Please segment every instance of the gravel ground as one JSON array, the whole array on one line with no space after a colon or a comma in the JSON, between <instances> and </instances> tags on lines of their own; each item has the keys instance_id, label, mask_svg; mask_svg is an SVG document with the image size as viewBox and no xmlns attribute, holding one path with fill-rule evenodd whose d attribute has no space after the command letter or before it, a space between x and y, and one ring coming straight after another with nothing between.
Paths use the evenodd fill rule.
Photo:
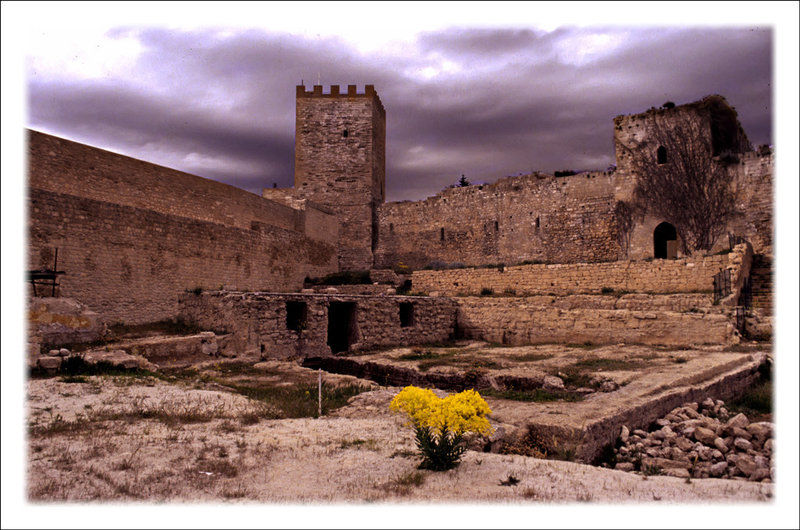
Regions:
<instances>
[{"instance_id":1,"label":"gravel ground","mask_svg":"<svg viewBox=\"0 0 800 530\"><path fill-rule=\"evenodd\" d=\"M28 474L27 493L30 502L84 502L107 501L156 503L191 502L280 503L486 503L625 503L638 502L687 503L762 503L771 501L774 485L730 480L691 480L659 476L648 477L568 462L468 451L459 467L444 473L417 470L412 434L401 418L388 412L388 402L398 389L381 389L359 395L347 406L322 419L248 420L264 410L262 404L232 393L189 388L163 381L94 376L81 383L65 383L56 378L30 380L27 385L29 408ZM502 485L513 477L515 485Z\"/></svg>"}]
</instances>

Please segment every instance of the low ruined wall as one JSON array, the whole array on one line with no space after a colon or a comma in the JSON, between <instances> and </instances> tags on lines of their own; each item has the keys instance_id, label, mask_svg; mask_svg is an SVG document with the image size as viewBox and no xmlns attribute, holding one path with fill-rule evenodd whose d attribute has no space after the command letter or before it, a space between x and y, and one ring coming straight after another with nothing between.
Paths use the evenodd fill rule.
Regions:
<instances>
[{"instance_id":1,"label":"low ruined wall","mask_svg":"<svg viewBox=\"0 0 800 530\"><path fill-rule=\"evenodd\" d=\"M564 310L583 309L594 309L644 311L653 311L723 313L725 308L711 305L714 297L710 294L683 293L655 295L650 294L598 295L568 295L562 296L538 295L519 297L520 302L536 306L555 308Z\"/></svg>"},{"instance_id":2,"label":"low ruined wall","mask_svg":"<svg viewBox=\"0 0 800 530\"><path fill-rule=\"evenodd\" d=\"M231 334L226 346L240 354L260 354L262 358L299 358L330 355L329 338L329 309L333 302L355 303L355 327L349 349L354 350L385 346L429 343L447 340L454 332L456 305L452 300L441 298L398 296L374 296L270 293L236 293L220 291L198 294L185 294L180 298L182 318L203 328ZM304 320L297 330L290 329L287 306L289 302L306 304ZM407 326L401 326L400 303L413 304L413 321Z\"/></svg>"},{"instance_id":3,"label":"low ruined wall","mask_svg":"<svg viewBox=\"0 0 800 530\"><path fill-rule=\"evenodd\" d=\"M219 224L189 219L137 208L32 188L29 193L29 245L28 264L30 269L52 268L55 248L59 249L57 268L67 273L59 278L61 296L73 297L85 304L109 323L136 324L174 318L178 312L178 295L186 290L229 288L246 289L299 290L306 276L322 276L337 271L336 250L331 244L306 238L300 233L267 225L245 230Z\"/></svg>"},{"instance_id":4,"label":"low ruined wall","mask_svg":"<svg viewBox=\"0 0 800 530\"><path fill-rule=\"evenodd\" d=\"M491 289L494 293L535 294L563 294L615 292L669 293L710 292L713 288L713 275L726 266L729 258L725 255L673 260L625 261L592 264L586 263L549 265L539 264L477 269L472 268L422 271L414 271L412 277L413 289L429 293L435 292L446 295L479 294L485 289Z\"/></svg>"},{"instance_id":5,"label":"low ruined wall","mask_svg":"<svg viewBox=\"0 0 800 530\"><path fill-rule=\"evenodd\" d=\"M457 324L460 335L467 338L514 345L545 343L579 343L590 342L594 344L633 343L676 345L703 344L722 344L737 340L734 328L727 315L686 312L583 308L567 309L544 305L522 298L503 298L467 297L454 299L458 302Z\"/></svg>"}]
</instances>

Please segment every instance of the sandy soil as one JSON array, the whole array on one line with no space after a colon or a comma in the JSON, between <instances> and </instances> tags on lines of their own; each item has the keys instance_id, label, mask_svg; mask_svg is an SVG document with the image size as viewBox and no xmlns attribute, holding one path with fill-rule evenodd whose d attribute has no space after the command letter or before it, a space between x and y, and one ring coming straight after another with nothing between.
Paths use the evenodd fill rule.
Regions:
<instances>
[{"instance_id":1,"label":"sandy soil","mask_svg":"<svg viewBox=\"0 0 800 530\"><path fill-rule=\"evenodd\" d=\"M267 413L264 404L230 392L147 378L95 376L71 383L58 378L32 379L27 382L29 413L27 495L30 503L112 501L144 503L189 501L251 503L367 503L376 502L421 504L451 502L531 503L626 503L630 502L693 503L765 503L773 497L773 484L713 479L688 481L671 477L638 475L568 462L468 451L458 468L442 473L418 470L412 433L403 423L403 419L388 412L388 403L399 388L380 388L354 397L349 405L319 419L257 419ZM502 485L512 477L519 481L514 485Z\"/></svg>"}]
</instances>

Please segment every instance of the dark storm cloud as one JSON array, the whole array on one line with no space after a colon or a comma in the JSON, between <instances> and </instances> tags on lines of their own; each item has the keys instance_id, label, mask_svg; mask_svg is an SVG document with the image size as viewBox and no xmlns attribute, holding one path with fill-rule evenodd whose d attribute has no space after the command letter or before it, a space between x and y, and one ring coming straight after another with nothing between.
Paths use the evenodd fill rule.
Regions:
<instances>
[{"instance_id":1,"label":"dark storm cloud","mask_svg":"<svg viewBox=\"0 0 800 530\"><path fill-rule=\"evenodd\" d=\"M324 85L375 84L387 111L387 191L389 200L419 199L455 182L462 173L475 183L535 170L602 169L614 162L612 121L615 115L640 112L669 100L681 105L712 93L722 93L738 111L744 127L754 144L771 142L771 35L769 29L731 28L560 29L552 32L528 30L453 29L423 34L407 46L407 53L361 54L338 39L312 39L253 31L226 33L208 30L188 32L132 28L115 30L116 35L137 37L144 50L127 78L106 81L75 82L29 77L31 123L80 141L100 145L259 192L260 187L292 185L294 117L294 86L303 80L307 88L316 83L318 74ZM592 40L597 32L611 37ZM152 160L157 145L160 160Z\"/></svg>"}]
</instances>

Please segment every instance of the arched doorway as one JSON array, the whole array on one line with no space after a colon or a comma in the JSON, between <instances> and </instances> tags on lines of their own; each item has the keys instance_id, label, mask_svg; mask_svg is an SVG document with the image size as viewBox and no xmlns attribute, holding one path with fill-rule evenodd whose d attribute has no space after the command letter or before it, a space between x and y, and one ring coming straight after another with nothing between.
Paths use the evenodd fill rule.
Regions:
<instances>
[{"instance_id":1,"label":"arched doorway","mask_svg":"<svg viewBox=\"0 0 800 530\"><path fill-rule=\"evenodd\" d=\"M654 258L659 259L673 259L677 257L677 233L675 227L671 224L667 222L663 222L655 228L653 235L654 247Z\"/></svg>"}]
</instances>

